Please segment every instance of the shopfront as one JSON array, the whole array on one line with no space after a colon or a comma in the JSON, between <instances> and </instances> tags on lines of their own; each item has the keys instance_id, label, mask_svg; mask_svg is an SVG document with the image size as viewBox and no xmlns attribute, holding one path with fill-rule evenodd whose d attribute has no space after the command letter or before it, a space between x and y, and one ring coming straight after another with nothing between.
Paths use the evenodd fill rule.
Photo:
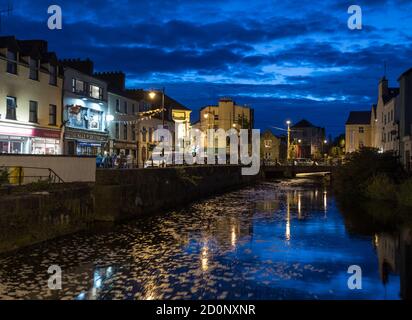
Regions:
<instances>
[{"instance_id":1,"label":"shopfront","mask_svg":"<svg viewBox=\"0 0 412 320\"><path fill-rule=\"evenodd\" d=\"M41 128L18 127L6 126L0 125L0 154L27 154L50 155L56 155L61 154L60 135L60 130L45 129Z\"/></svg>"},{"instance_id":2,"label":"shopfront","mask_svg":"<svg viewBox=\"0 0 412 320\"><path fill-rule=\"evenodd\" d=\"M86 131L70 128L66 128L64 139L65 139L65 154L69 155L90 156L95 156L99 154L103 154L108 148L108 134L100 133L91 133L90 131Z\"/></svg>"}]
</instances>

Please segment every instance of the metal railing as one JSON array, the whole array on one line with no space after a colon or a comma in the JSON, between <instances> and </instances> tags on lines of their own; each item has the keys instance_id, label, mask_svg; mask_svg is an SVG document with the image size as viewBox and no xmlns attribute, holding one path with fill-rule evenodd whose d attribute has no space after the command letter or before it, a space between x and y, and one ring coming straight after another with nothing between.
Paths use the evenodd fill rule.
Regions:
<instances>
[{"instance_id":1,"label":"metal railing","mask_svg":"<svg viewBox=\"0 0 412 320\"><path fill-rule=\"evenodd\" d=\"M32 183L40 182L44 182L52 184L64 183L63 179L51 168L34 167L10 166L0 166L0 170L6 170L7 174L7 182L3 182L2 184L17 185L22 185Z\"/></svg>"}]
</instances>

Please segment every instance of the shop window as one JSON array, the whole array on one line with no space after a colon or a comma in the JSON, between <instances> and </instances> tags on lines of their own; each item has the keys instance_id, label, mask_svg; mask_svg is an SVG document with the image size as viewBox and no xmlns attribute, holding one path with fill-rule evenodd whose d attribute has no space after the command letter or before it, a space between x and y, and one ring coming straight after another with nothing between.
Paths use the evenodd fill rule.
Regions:
<instances>
[{"instance_id":1,"label":"shop window","mask_svg":"<svg viewBox=\"0 0 412 320\"><path fill-rule=\"evenodd\" d=\"M29 77L32 80L38 80L39 78L39 64L38 60L34 59L35 58L30 58L29 63L29 70L30 68Z\"/></svg>"},{"instance_id":2,"label":"shop window","mask_svg":"<svg viewBox=\"0 0 412 320\"><path fill-rule=\"evenodd\" d=\"M7 154L9 151L9 142L7 141L0 141L0 154Z\"/></svg>"},{"instance_id":3,"label":"shop window","mask_svg":"<svg viewBox=\"0 0 412 320\"><path fill-rule=\"evenodd\" d=\"M11 74L17 74L17 52L7 51L7 72Z\"/></svg>"},{"instance_id":4,"label":"shop window","mask_svg":"<svg viewBox=\"0 0 412 320\"><path fill-rule=\"evenodd\" d=\"M94 85L90 85L89 88L89 96L95 99L103 100L103 89L98 86Z\"/></svg>"},{"instance_id":5,"label":"shop window","mask_svg":"<svg viewBox=\"0 0 412 320\"><path fill-rule=\"evenodd\" d=\"M128 127L126 123L123 127L123 136L124 140L127 140L128 138Z\"/></svg>"},{"instance_id":6,"label":"shop window","mask_svg":"<svg viewBox=\"0 0 412 320\"><path fill-rule=\"evenodd\" d=\"M17 107L16 102L16 98L14 97L7 97L7 106L6 119L13 120L17 120L16 115L16 109Z\"/></svg>"},{"instance_id":7,"label":"shop window","mask_svg":"<svg viewBox=\"0 0 412 320\"><path fill-rule=\"evenodd\" d=\"M29 104L29 122L36 123L38 122L38 103L34 101L30 101Z\"/></svg>"},{"instance_id":8,"label":"shop window","mask_svg":"<svg viewBox=\"0 0 412 320\"><path fill-rule=\"evenodd\" d=\"M57 125L57 106L55 105L49 105L49 125Z\"/></svg>"},{"instance_id":9,"label":"shop window","mask_svg":"<svg viewBox=\"0 0 412 320\"><path fill-rule=\"evenodd\" d=\"M50 65L49 71L50 73L49 84L52 85L56 86L57 84L57 66L53 65Z\"/></svg>"},{"instance_id":10,"label":"shop window","mask_svg":"<svg viewBox=\"0 0 412 320\"><path fill-rule=\"evenodd\" d=\"M94 130L102 130L102 123L103 115L101 112L89 109L89 116L87 117L88 121L88 128Z\"/></svg>"}]
</instances>

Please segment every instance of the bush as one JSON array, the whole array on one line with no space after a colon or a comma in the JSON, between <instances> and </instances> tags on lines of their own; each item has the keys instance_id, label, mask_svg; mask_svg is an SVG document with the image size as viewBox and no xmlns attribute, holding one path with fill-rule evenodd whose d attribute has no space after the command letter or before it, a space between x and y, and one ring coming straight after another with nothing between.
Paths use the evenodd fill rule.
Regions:
<instances>
[{"instance_id":1,"label":"bush","mask_svg":"<svg viewBox=\"0 0 412 320\"><path fill-rule=\"evenodd\" d=\"M364 190L364 195L370 199L379 200L387 200L396 201L396 195L397 191L396 186L393 182L393 180L389 178L386 174L378 174L367 180Z\"/></svg>"},{"instance_id":2,"label":"bush","mask_svg":"<svg viewBox=\"0 0 412 320\"><path fill-rule=\"evenodd\" d=\"M364 148L359 151L349 155L348 161L333 174L333 187L338 194L351 197L356 196L365 196L365 192L366 182L379 174L383 174L396 184L400 183L405 174L403 168L396 158L391 154L380 154L376 149L368 148Z\"/></svg>"},{"instance_id":3,"label":"bush","mask_svg":"<svg viewBox=\"0 0 412 320\"><path fill-rule=\"evenodd\" d=\"M398 200L399 204L405 206L412 207L412 179L408 179L400 185L400 189L398 195Z\"/></svg>"}]
</instances>

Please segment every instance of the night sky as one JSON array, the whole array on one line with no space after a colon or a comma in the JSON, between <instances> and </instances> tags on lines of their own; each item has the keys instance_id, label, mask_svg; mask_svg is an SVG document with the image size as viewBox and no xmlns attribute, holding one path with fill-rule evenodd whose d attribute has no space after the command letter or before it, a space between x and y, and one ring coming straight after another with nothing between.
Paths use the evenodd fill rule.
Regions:
<instances>
[{"instance_id":1,"label":"night sky","mask_svg":"<svg viewBox=\"0 0 412 320\"><path fill-rule=\"evenodd\" d=\"M14 35L20 39L45 39L60 58L88 57L94 60L97 71L123 70L128 76L128 86L139 88L154 88L165 86L168 94L194 110L193 120L197 120L199 107L209 104L216 104L219 97L230 96L239 104L248 104L255 108L256 127L264 129L270 126L284 126L285 120L290 118L295 123L304 117L317 125L326 127L329 134L336 135L344 131L344 123L350 110L368 109L376 101L378 81L384 73L384 62L387 61L387 75L391 86L396 86L398 76L412 65L412 0L305 1L227 0L133 0L73 0L69 1L31 0L13 0L13 17L3 19L1 35ZM47 7L52 4L60 4L63 10L63 31L50 31L47 27ZM352 31L347 28L347 10L350 4L362 5L363 13L363 30ZM6 7L7 0L0 0L0 9Z\"/></svg>"}]
</instances>

